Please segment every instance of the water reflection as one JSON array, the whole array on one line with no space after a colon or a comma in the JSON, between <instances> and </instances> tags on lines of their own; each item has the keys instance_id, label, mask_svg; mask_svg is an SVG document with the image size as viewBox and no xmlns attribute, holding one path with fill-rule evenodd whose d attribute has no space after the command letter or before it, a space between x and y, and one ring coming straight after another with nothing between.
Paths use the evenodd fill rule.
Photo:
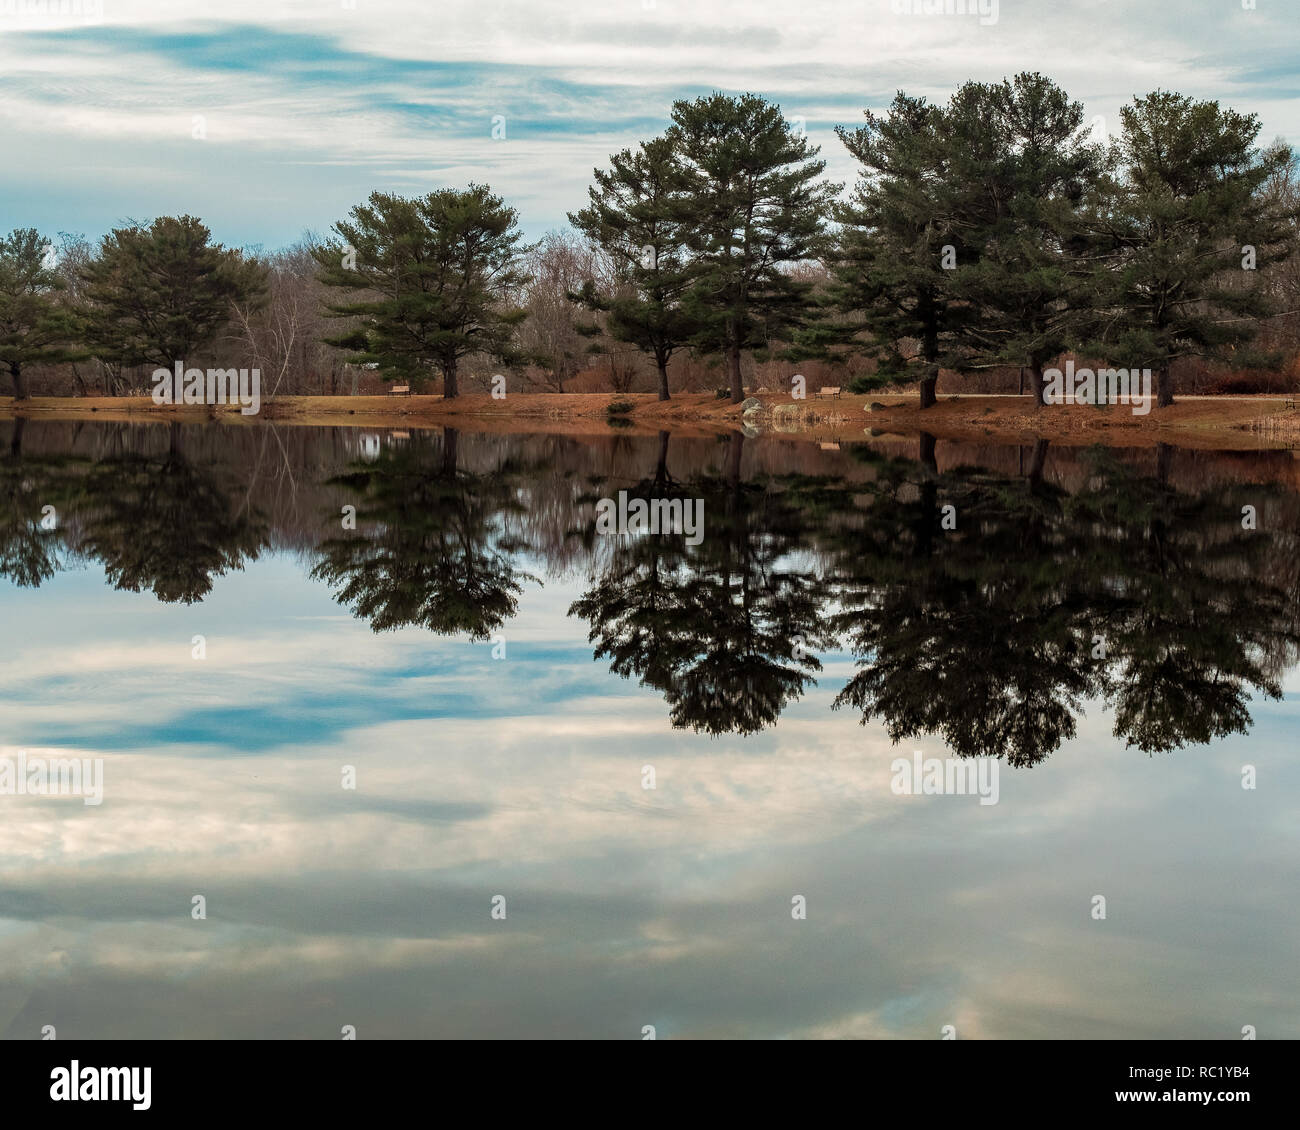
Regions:
<instances>
[{"instance_id":1,"label":"water reflection","mask_svg":"<svg viewBox=\"0 0 1300 1130\"><path fill-rule=\"evenodd\" d=\"M667 436L662 436L654 473L630 487L629 498L687 498L703 500L705 536L693 547L683 533L617 538L589 589L569 610L589 622L596 658L610 658L611 669L626 678L635 676L664 695L674 725L712 734L756 732L772 724L789 701L799 697L821 665L810 649L832 644L820 618L827 591L813 568L797 563L796 551L813 537L815 517L792 492L769 489L768 482L743 480L740 471L744 436L730 436L724 471L678 483L667 474ZM583 530L589 540L594 516Z\"/></svg>"},{"instance_id":2,"label":"water reflection","mask_svg":"<svg viewBox=\"0 0 1300 1130\"><path fill-rule=\"evenodd\" d=\"M1072 493L1043 482L1039 471L1017 480L962 467L938 476L896 459L881 469L866 523L846 539L831 571L847 609L833 619L850 641L861 668L836 701L883 719L896 742L935 732L961 756L1005 756L1012 764L1033 765L1073 735L1081 700L1099 695L1114 709L1114 733L1144 751L1168 750L1247 730L1249 690L1279 697L1279 671L1295 662L1300 633L1295 595L1293 504L1270 485L1223 483L1181 491L1163 474L1146 476L1100 449L1085 455L1086 480ZM1257 529L1242 528L1246 505L1269 514ZM955 517L955 530L942 530L944 507Z\"/></svg>"},{"instance_id":3,"label":"water reflection","mask_svg":"<svg viewBox=\"0 0 1300 1130\"><path fill-rule=\"evenodd\" d=\"M830 452L770 437L410 435L258 426L170 428L0 422L0 721L0 757L36 747L105 759L104 805L35 796L0 798L0 1037L186 1037L363 1037L591 1037L786 1036L986 1037L1236 1037L1247 1023L1266 1037L1297 1035L1294 700L1297 466L1290 455L979 447L884 438ZM991 752L1023 766L1060 747L1036 772L1003 772L997 806L966 796L894 796L890 760L919 747L927 754ZM705 540L598 535L594 505L618 493L703 499ZM201 477L212 514L184 514L153 497L173 475ZM1134 756L1224 734L1189 757ZM1107 922L1088 915L1094 893L1109 898ZM791 895L807 895L808 919L791 920ZM510 900L507 921L489 917L496 893ZM193 894L208 898L208 920L191 919ZM1240 506L1257 507L1257 530L1241 528ZM209 641L204 662L190 659L195 632ZM357 770L357 790L340 788L341 767Z\"/></svg>"},{"instance_id":4,"label":"water reflection","mask_svg":"<svg viewBox=\"0 0 1300 1130\"><path fill-rule=\"evenodd\" d=\"M479 474L458 467L458 432L449 428L438 440L391 447L372 461L355 465L329 483L345 488L354 499L346 516L352 532L321 543L312 575L332 585L337 599L380 632L414 624L444 634L465 633L470 639L485 639L515 614L522 580L533 578L515 566L515 558L526 546L503 529L503 522L523 511L518 484L523 470L508 461Z\"/></svg>"},{"instance_id":5,"label":"water reflection","mask_svg":"<svg viewBox=\"0 0 1300 1130\"><path fill-rule=\"evenodd\" d=\"M1251 693L1275 698L1300 646L1296 568L1297 499L1282 473L1250 482L1228 457L1086 451L1050 452L1045 441L1017 453L1014 468L939 459L930 436L905 453L897 444L859 444L830 459L790 445L749 456L739 433L715 442L620 435L591 443L548 437L462 437L455 431L363 437L347 431L278 431L28 425L10 422L0 464L0 572L19 586L39 586L62 569L94 563L114 587L184 604L202 601L218 576L244 567L269 547L295 549L349 611L379 632L411 626L474 640L490 639L516 616L523 587L545 575L587 578L568 614L584 623L597 660L662 696L673 726L713 735L762 732L815 684L826 653L849 652L856 668L833 705L882 722L895 743L934 734L959 756L996 756L1018 767L1036 764L1073 736L1087 700L1102 700L1112 713L1115 736L1145 752L1164 751L1248 731ZM705 536L693 546L683 532L605 537L596 532L596 503L622 489L630 499L700 500Z\"/></svg>"}]
</instances>

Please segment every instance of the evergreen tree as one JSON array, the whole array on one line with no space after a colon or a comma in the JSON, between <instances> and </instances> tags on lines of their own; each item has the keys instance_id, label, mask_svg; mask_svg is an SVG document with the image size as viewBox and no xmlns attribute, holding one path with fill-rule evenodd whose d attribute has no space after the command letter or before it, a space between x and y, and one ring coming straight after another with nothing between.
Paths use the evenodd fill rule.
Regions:
<instances>
[{"instance_id":1,"label":"evergreen tree","mask_svg":"<svg viewBox=\"0 0 1300 1130\"><path fill-rule=\"evenodd\" d=\"M636 153L626 149L612 156L609 171L595 170L595 186L588 189L590 206L568 217L577 230L612 257L628 290L602 298L589 281L577 297L587 308L608 312L606 331L617 340L631 343L654 359L658 375L658 399L670 400L667 367L672 354L688 342L697 329L681 301L691 281L681 194L686 180L670 139L662 136L643 143Z\"/></svg>"},{"instance_id":2,"label":"evergreen tree","mask_svg":"<svg viewBox=\"0 0 1300 1130\"><path fill-rule=\"evenodd\" d=\"M328 307L332 316L360 318L361 329L327 341L352 351L354 362L376 364L382 371L421 387L435 368L443 377L445 398L457 397L459 361L475 352L508 359L514 328L526 316L512 302L527 278L519 268L522 253L516 212L482 184L464 190L444 189L415 200L377 192L333 227L340 237L314 249L322 283L351 293L348 300Z\"/></svg>"},{"instance_id":3,"label":"evergreen tree","mask_svg":"<svg viewBox=\"0 0 1300 1130\"><path fill-rule=\"evenodd\" d=\"M188 216L159 218L147 227L138 224L112 231L101 243L98 256L84 268L84 333L89 349L112 369L145 364L170 369L178 361L190 362L200 351L211 345L231 320L236 304L255 304L266 290L266 269L240 251L210 243L211 231L199 220Z\"/></svg>"},{"instance_id":4,"label":"evergreen tree","mask_svg":"<svg viewBox=\"0 0 1300 1130\"><path fill-rule=\"evenodd\" d=\"M1016 365L1028 370L1036 404L1044 403L1043 367L1078 339L1081 327L1097 297L1083 204L1101 181L1106 169L1105 148L1090 141L1083 126L1084 108L1042 74L1023 73L997 84L966 83L947 107L949 209L953 228L960 231L968 252L951 273L951 294L972 310L959 332L966 369Z\"/></svg>"},{"instance_id":5,"label":"evergreen tree","mask_svg":"<svg viewBox=\"0 0 1300 1130\"><path fill-rule=\"evenodd\" d=\"M1254 146L1260 128L1258 118L1170 92L1156 91L1121 109L1123 132L1117 148L1124 170L1097 211L1097 230L1112 259L1091 349L1126 367L1153 367L1157 375L1157 404L1173 404L1172 362L1185 355L1250 362L1252 358L1236 351L1255 335L1258 319L1276 311L1265 289L1249 271L1284 259L1297 215L1295 208L1266 190L1268 182L1292 160L1291 150L1279 143L1262 152Z\"/></svg>"},{"instance_id":6,"label":"evergreen tree","mask_svg":"<svg viewBox=\"0 0 1300 1130\"><path fill-rule=\"evenodd\" d=\"M933 406L940 367L954 361L958 345L954 333L970 312L953 300L951 265L962 260L966 245L948 224L951 152L943 109L899 91L884 117L866 111L866 123L855 130L837 129L840 138L863 169L851 201L836 212L842 228L830 261L836 280L829 292L830 303L853 322L836 325L823 321L805 337L805 344L857 343L865 333L865 349L878 359L878 369L868 384L879 385L896 381L920 381L921 408Z\"/></svg>"},{"instance_id":7,"label":"evergreen tree","mask_svg":"<svg viewBox=\"0 0 1300 1130\"><path fill-rule=\"evenodd\" d=\"M69 312L57 299L64 286L55 268L47 259L47 244L36 229L15 229L0 241L0 364L6 368L13 382L15 399L23 400L29 396L25 370L29 365L62 361L72 357L67 345L75 332Z\"/></svg>"},{"instance_id":8,"label":"evergreen tree","mask_svg":"<svg viewBox=\"0 0 1300 1130\"><path fill-rule=\"evenodd\" d=\"M746 349L768 349L781 333L799 329L811 315L811 285L794 279L784 267L816 257L823 249L826 219L840 187L818 180L826 164L815 157L819 150L787 125L777 106L754 94L730 97L717 93L694 101L678 100L672 111L673 124L667 135L681 162L685 179L681 217L696 274L685 297L685 308L700 321L695 340L704 347L722 352L727 360L732 402L742 401L741 352Z\"/></svg>"}]
</instances>

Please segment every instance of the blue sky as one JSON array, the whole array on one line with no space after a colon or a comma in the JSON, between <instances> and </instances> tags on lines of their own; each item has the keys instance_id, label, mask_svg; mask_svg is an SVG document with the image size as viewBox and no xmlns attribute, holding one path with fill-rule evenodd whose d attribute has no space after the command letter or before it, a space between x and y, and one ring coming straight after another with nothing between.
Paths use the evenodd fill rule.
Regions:
<instances>
[{"instance_id":1,"label":"blue sky","mask_svg":"<svg viewBox=\"0 0 1300 1130\"><path fill-rule=\"evenodd\" d=\"M1025 68L1049 73L1113 130L1121 104L1158 86L1217 99L1262 117L1262 138L1300 139L1300 34L1292 0L1259 0L1252 11L1236 0L1124 3L1112 0L999 0L996 21L983 26L976 15L896 14L889 0L787 2L694 0L444 0L203 0L182 5L156 0L0 0L0 230L25 225L97 237L119 222L184 211L202 216L226 244L282 247L307 230L322 231L375 188L411 193L485 180L517 206L532 236L564 224L565 213L582 205L592 169L614 151L662 130L673 99L720 90L754 90L775 98L822 146L835 180L851 180L854 169L831 130L887 103L897 88L941 98L967 78L995 79ZM505 139L491 137L496 115L505 117Z\"/></svg>"}]
</instances>

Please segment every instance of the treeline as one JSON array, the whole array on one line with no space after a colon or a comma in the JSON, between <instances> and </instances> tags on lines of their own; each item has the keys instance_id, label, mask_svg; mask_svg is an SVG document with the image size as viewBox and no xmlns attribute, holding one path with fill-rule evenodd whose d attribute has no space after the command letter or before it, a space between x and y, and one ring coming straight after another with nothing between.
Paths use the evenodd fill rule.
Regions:
<instances>
[{"instance_id":1,"label":"treeline","mask_svg":"<svg viewBox=\"0 0 1300 1130\"><path fill-rule=\"evenodd\" d=\"M943 105L900 92L887 110L837 134L860 167L852 193L826 179L818 148L763 97L714 95L673 105L669 129L596 169L585 207L568 215L572 230L525 244L515 210L483 184L410 198L376 191L331 230L276 253L223 248L193 216L166 217L113 230L98 246L65 234L56 245L29 228L0 240L0 361L20 399L33 389L119 395L147 388L152 369L185 365L260 368L264 394L351 394L391 380L454 397L466 386L486 391L498 373L512 390L612 389L724 387L733 403L758 384L784 389L795 368L856 390L915 383L931 405L941 372L978 386L982 374L1016 372L1043 403L1043 370L1067 354L1111 366L1154 370L1159 404L1169 404L1191 358L1266 382L1290 376L1300 349L1300 179L1291 149L1281 142L1259 146L1259 118L1162 90L1137 98L1121 110L1119 134L1108 139L1064 91L1039 73L994 83L967 82Z\"/></svg>"}]
</instances>

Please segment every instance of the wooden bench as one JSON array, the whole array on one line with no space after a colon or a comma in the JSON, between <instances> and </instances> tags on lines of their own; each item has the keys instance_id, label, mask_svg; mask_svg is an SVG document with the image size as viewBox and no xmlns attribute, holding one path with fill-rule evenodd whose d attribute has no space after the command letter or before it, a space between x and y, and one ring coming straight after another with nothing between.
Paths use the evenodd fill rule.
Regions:
<instances>
[{"instance_id":1,"label":"wooden bench","mask_svg":"<svg viewBox=\"0 0 1300 1130\"><path fill-rule=\"evenodd\" d=\"M838 398L841 394L841 387L823 387L818 390L818 397L831 397Z\"/></svg>"},{"instance_id":2,"label":"wooden bench","mask_svg":"<svg viewBox=\"0 0 1300 1130\"><path fill-rule=\"evenodd\" d=\"M1295 395L1289 395L1284 401L1284 408L1289 409L1295 409L1296 405Z\"/></svg>"},{"instance_id":3,"label":"wooden bench","mask_svg":"<svg viewBox=\"0 0 1300 1130\"><path fill-rule=\"evenodd\" d=\"M404 395L409 396L411 392L410 384L401 384L395 385L389 390L388 395L392 396L399 395Z\"/></svg>"}]
</instances>

